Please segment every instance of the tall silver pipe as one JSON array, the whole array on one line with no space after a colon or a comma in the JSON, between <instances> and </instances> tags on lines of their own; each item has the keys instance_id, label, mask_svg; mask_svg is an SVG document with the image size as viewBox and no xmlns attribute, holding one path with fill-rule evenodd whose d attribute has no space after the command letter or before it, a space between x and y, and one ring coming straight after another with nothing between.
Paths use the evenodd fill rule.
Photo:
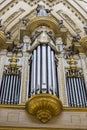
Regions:
<instances>
[{"instance_id":1,"label":"tall silver pipe","mask_svg":"<svg viewBox=\"0 0 87 130\"><path fill-rule=\"evenodd\" d=\"M40 61L41 57L40 52L41 52L40 48L41 49L39 45L37 48L37 79L36 92L39 93L40 93L40 78L41 80L40 76L42 75L40 75L41 67L41 62Z\"/></svg>"},{"instance_id":2,"label":"tall silver pipe","mask_svg":"<svg viewBox=\"0 0 87 130\"><path fill-rule=\"evenodd\" d=\"M73 83L75 89L74 89L75 101L73 102L77 102L75 104L75 106L79 106L79 102L78 97L79 99L78 94L78 93L76 81L77 80L74 76L73 81L74 81L74 85Z\"/></svg>"},{"instance_id":3,"label":"tall silver pipe","mask_svg":"<svg viewBox=\"0 0 87 130\"><path fill-rule=\"evenodd\" d=\"M14 79L13 75L10 75L9 83L10 81L9 88L8 92L9 91L8 93L8 98L7 96L8 100L8 104L11 104L11 98L13 97L11 97L13 93L13 85Z\"/></svg>"},{"instance_id":4,"label":"tall silver pipe","mask_svg":"<svg viewBox=\"0 0 87 130\"><path fill-rule=\"evenodd\" d=\"M18 75L19 79L19 86L18 91L19 89L18 93L19 91L18 96L18 104L19 102L20 96L20 92L21 84L21 80L19 76Z\"/></svg>"},{"instance_id":5,"label":"tall silver pipe","mask_svg":"<svg viewBox=\"0 0 87 130\"><path fill-rule=\"evenodd\" d=\"M69 83L69 79L70 78L66 77L66 82L67 92L67 99L68 97L67 101L68 99L68 103L71 107L71 101L70 88ZM66 76L70 75L69 74L69 73L68 71Z\"/></svg>"},{"instance_id":6,"label":"tall silver pipe","mask_svg":"<svg viewBox=\"0 0 87 130\"><path fill-rule=\"evenodd\" d=\"M10 75L6 75L7 80L6 78L7 82L5 84L6 88L5 86L5 94L4 92L3 96L5 99L5 103L6 105L9 101L8 98L10 85Z\"/></svg>"},{"instance_id":7,"label":"tall silver pipe","mask_svg":"<svg viewBox=\"0 0 87 130\"><path fill-rule=\"evenodd\" d=\"M87 101L85 89L84 87L85 87L83 82L84 82L82 78L79 79L80 83L81 93L83 104L84 107L85 105L85 104Z\"/></svg>"},{"instance_id":8,"label":"tall silver pipe","mask_svg":"<svg viewBox=\"0 0 87 130\"><path fill-rule=\"evenodd\" d=\"M43 93L47 91L47 72L46 69L47 71L46 66L46 46L42 46L42 91Z\"/></svg>"},{"instance_id":9,"label":"tall silver pipe","mask_svg":"<svg viewBox=\"0 0 87 130\"><path fill-rule=\"evenodd\" d=\"M53 93L55 96L56 92L55 94L56 90L55 92L56 84L56 75L55 70L54 57L54 52L52 50L51 54L52 58L52 75L53 87Z\"/></svg>"},{"instance_id":10,"label":"tall silver pipe","mask_svg":"<svg viewBox=\"0 0 87 130\"><path fill-rule=\"evenodd\" d=\"M73 98L72 89L70 77L68 77L69 85L70 94L71 100L71 106L73 106ZM70 74L69 73L69 75L70 75Z\"/></svg>"},{"instance_id":11,"label":"tall silver pipe","mask_svg":"<svg viewBox=\"0 0 87 130\"><path fill-rule=\"evenodd\" d=\"M74 78L70 78L71 90L72 96L72 100L73 106L76 106L76 96L74 88L73 79Z\"/></svg>"},{"instance_id":12,"label":"tall silver pipe","mask_svg":"<svg viewBox=\"0 0 87 130\"><path fill-rule=\"evenodd\" d=\"M16 103L20 102L19 101L20 95L20 86L21 84L19 76L17 74L17 92L16 96L15 100L16 98Z\"/></svg>"},{"instance_id":13,"label":"tall silver pipe","mask_svg":"<svg viewBox=\"0 0 87 130\"><path fill-rule=\"evenodd\" d=\"M52 74L51 61L51 48L52 47L48 46L48 62L47 60L48 64L48 92L51 93L52 93Z\"/></svg>"},{"instance_id":14,"label":"tall silver pipe","mask_svg":"<svg viewBox=\"0 0 87 130\"><path fill-rule=\"evenodd\" d=\"M8 91L9 87L9 82L8 81L10 77L8 76L10 75L5 74L5 81L3 82L5 82L4 86L4 90L3 95L4 104L7 104L8 100L8 99L7 96L8 98L8 93L9 89Z\"/></svg>"},{"instance_id":15,"label":"tall silver pipe","mask_svg":"<svg viewBox=\"0 0 87 130\"><path fill-rule=\"evenodd\" d=\"M20 82L18 89L19 89L19 97L17 101L19 102L16 102L20 104L21 103L22 91L21 78L21 70L20 69L17 71L18 73L17 77L18 75ZM16 97L15 99L17 99ZM29 78L28 77L28 79L29 79Z\"/></svg>"},{"instance_id":16,"label":"tall silver pipe","mask_svg":"<svg viewBox=\"0 0 87 130\"><path fill-rule=\"evenodd\" d=\"M81 87L80 89L81 85L80 87L79 76L76 81L78 94L79 104L81 106L82 106L82 102L81 93Z\"/></svg>"},{"instance_id":17,"label":"tall silver pipe","mask_svg":"<svg viewBox=\"0 0 87 130\"><path fill-rule=\"evenodd\" d=\"M30 91L29 93L30 89L30 85L31 75L30 71L32 71L30 69L31 65L29 60L28 71L28 75L27 88L26 95L26 99L27 101L30 95ZM22 93L22 87L20 91L21 91L20 94L20 98ZM21 99L20 100L21 102Z\"/></svg>"},{"instance_id":18,"label":"tall silver pipe","mask_svg":"<svg viewBox=\"0 0 87 130\"><path fill-rule=\"evenodd\" d=\"M6 78L7 78L5 73L3 80L2 78L1 89L1 103L5 103L4 102L5 99L4 94L6 90L5 86Z\"/></svg>"},{"instance_id":19,"label":"tall silver pipe","mask_svg":"<svg viewBox=\"0 0 87 130\"><path fill-rule=\"evenodd\" d=\"M18 97L17 93L18 93L19 86L18 85L18 75L16 75L15 87L15 91L14 98L16 103L18 99L19 101Z\"/></svg>"},{"instance_id":20,"label":"tall silver pipe","mask_svg":"<svg viewBox=\"0 0 87 130\"><path fill-rule=\"evenodd\" d=\"M32 78L30 79L32 79L31 84L31 95L34 95L35 93L36 80L36 50L34 50L33 54L32 67L32 76L31 74Z\"/></svg>"},{"instance_id":21,"label":"tall silver pipe","mask_svg":"<svg viewBox=\"0 0 87 130\"><path fill-rule=\"evenodd\" d=\"M84 93L82 88L83 86L81 80L81 78L79 78L79 87L80 91L81 103L83 107L84 103L84 94L82 93Z\"/></svg>"},{"instance_id":22,"label":"tall silver pipe","mask_svg":"<svg viewBox=\"0 0 87 130\"><path fill-rule=\"evenodd\" d=\"M33 89L34 89L33 92L34 90L33 94L35 94L36 86L36 50L34 50L34 75L33 86L34 84Z\"/></svg>"},{"instance_id":23,"label":"tall silver pipe","mask_svg":"<svg viewBox=\"0 0 87 130\"><path fill-rule=\"evenodd\" d=\"M34 86L34 51L33 54L32 58L32 62L31 75L31 90L30 94L32 97L33 94L34 89L33 91L34 87L33 89Z\"/></svg>"},{"instance_id":24,"label":"tall silver pipe","mask_svg":"<svg viewBox=\"0 0 87 130\"><path fill-rule=\"evenodd\" d=\"M13 75L13 85L12 86L10 99L11 104L14 104L15 102L15 97L14 99L15 91L15 82L17 82L16 79L16 75Z\"/></svg>"}]
</instances>

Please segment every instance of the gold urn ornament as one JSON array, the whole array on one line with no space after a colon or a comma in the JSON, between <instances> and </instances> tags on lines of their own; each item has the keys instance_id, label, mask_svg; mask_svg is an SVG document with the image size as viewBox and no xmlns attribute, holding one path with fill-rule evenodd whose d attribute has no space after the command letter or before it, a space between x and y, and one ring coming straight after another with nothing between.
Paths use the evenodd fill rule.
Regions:
<instances>
[{"instance_id":1,"label":"gold urn ornament","mask_svg":"<svg viewBox=\"0 0 87 130\"><path fill-rule=\"evenodd\" d=\"M45 123L49 121L52 117L58 115L62 110L62 104L60 100L55 96L50 94L39 94L32 96L26 104L26 108L29 114L35 115L41 122Z\"/></svg>"}]
</instances>

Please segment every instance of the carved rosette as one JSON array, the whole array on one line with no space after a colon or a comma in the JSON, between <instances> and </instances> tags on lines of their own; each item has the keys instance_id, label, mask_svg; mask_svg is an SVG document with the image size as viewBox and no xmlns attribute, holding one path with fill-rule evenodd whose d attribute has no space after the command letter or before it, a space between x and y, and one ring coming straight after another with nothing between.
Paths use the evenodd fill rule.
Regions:
<instances>
[{"instance_id":1,"label":"carved rosette","mask_svg":"<svg viewBox=\"0 0 87 130\"><path fill-rule=\"evenodd\" d=\"M62 110L62 103L61 102L57 97L50 94L39 94L32 96L26 104L26 108L29 114L35 115L41 122L46 123L48 121L54 116L58 115Z\"/></svg>"}]
</instances>

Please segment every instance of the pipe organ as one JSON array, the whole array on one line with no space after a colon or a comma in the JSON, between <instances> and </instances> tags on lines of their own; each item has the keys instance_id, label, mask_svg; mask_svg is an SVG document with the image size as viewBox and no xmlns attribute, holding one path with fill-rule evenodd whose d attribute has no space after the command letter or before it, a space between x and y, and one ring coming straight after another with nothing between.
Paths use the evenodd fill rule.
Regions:
<instances>
[{"instance_id":1,"label":"pipe organ","mask_svg":"<svg viewBox=\"0 0 87 130\"><path fill-rule=\"evenodd\" d=\"M47 93L55 95L58 97L59 97L58 83L57 79L58 80L57 76L58 76L56 72L56 64L55 53L49 45L41 45L37 46L33 51L32 53L32 57L31 61L32 59L30 66L31 70L30 68L31 73L29 85L29 95L27 96L31 97L33 95L43 93Z\"/></svg>"},{"instance_id":2,"label":"pipe organ","mask_svg":"<svg viewBox=\"0 0 87 130\"><path fill-rule=\"evenodd\" d=\"M86 107L87 105L87 95L85 83L84 78L82 72L82 70L81 69L76 67L75 65L76 63L74 59L71 59L70 62L71 65L66 72L66 81L67 93L68 101L68 105L72 107Z\"/></svg>"},{"instance_id":3,"label":"pipe organ","mask_svg":"<svg viewBox=\"0 0 87 130\"><path fill-rule=\"evenodd\" d=\"M31 18L24 26L25 26L25 30L20 29L20 35L23 35L22 37L20 36L20 41L22 41L24 36L25 38L25 42L27 37L28 38L26 43L21 42L21 46L18 42L17 45L13 42L11 46L8 45L8 49L6 50L11 52L13 57L10 59L10 63L9 65L5 65L0 88L0 104L16 104L25 103L26 111L27 109L28 113L34 115L40 120L44 123L51 119L52 117L57 115L62 111L63 107L62 102L61 100L65 99L65 102L66 106L75 107L87 107L87 92L83 74L82 72L82 68L80 68L76 66L76 62L74 58L70 58L72 54L73 55L74 55L73 51L75 51L73 44L72 46L72 50L62 47L65 47L67 42L66 37L67 39L67 29L63 26L61 22L57 21L56 19L49 15L49 11L44 8L44 6L37 8L37 13L36 17ZM20 53L21 53L21 61L23 69L21 70L21 66L17 65L17 61L18 61L15 56ZM70 60L69 61L69 67L68 67L63 63L67 62L66 59ZM21 97L22 95L23 97L23 101L24 102L20 101ZM29 64L26 63L26 58L28 63L28 56L29 58ZM25 43L26 45L24 49L22 48ZM68 51L71 51L70 56L68 52ZM21 81L21 76L22 76L23 81ZM62 74L60 72L63 68ZM66 96L67 98L67 105L66 102ZM64 93L65 89L67 91ZM26 47L27 45L27 49L25 49ZM22 71L22 75L21 75L21 71Z\"/></svg>"},{"instance_id":4,"label":"pipe organ","mask_svg":"<svg viewBox=\"0 0 87 130\"><path fill-rule=\"evenodd\" d=\"M19 67L13 65L16 65L11 63L9 67L9 65L5 65L2 79L0 91L0 103L3 104L19 104L20 97L20 93L21 81L21 72ZM15 59L10 59L12 63L12 60L17 60Z\"/></svg>"}]
</instances>

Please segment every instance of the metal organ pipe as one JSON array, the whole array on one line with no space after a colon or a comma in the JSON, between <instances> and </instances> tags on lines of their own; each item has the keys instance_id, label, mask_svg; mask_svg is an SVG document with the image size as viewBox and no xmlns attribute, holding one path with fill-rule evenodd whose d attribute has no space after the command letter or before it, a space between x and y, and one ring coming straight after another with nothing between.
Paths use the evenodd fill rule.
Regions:
<instances>
[{"instance_id":1,"label":"metal organ pipe","mask_svg":"<svg viewBox=\"0 0 87 130\"><path fill-rule=\"evenodd\" d=\"M40 56L41 49L39 45L37 48L37 82L36 89L36 93L40 93L40 82L41 78L40 77L41 65L41 59L40 61L41 57L41 54Z\"/></svg>"},{"instance_id":2,"label":"metal organ pipe","mask_svg":"<svg viewBox=\"0 0 87 130\"><path fill-rule=\"evenodd\" d=\"M34 65L33 68L34 66L34 79L33 81L34 85L33 83L34 87L33 93L35 94L36 88L35 89L36 85L36 50L34 50L34 63L33 61Z\"/></svg>"},{"instance_id":3,"label":"metal organ pipe","mask_svg":"<svg viewBox=\"0 0 87 130\"><path fill-rule=\"evenodd\" d=\"M5 83L5 87L6 86L4 90L5 90L4 93L5 91L5 96L3 93L3 99L5 104L9 102L8 98L9 94L10 89L9 91L10 87L9 86L10 82L10 78L11 78L9 74L6 75L7 82Z\"/></svg>"},{"instance_id":4,"label":"metal organ pipe","mask_svg":"<svg viewBox=\"0 0 87 130\"><path fill-rule=\"evenodd\" d=\"M77 88L77 84L76 83L77 79L78 78L74 77L72 79L74 82L74 88L75 86L74 93L75 97L74 106L79 106L79 98L78 93L79 93Z\"/></svg>"},{"instance_id":5,"label":"metal organ pipe","mask_svg":"<svg viewBox=\"0 0 87 130\"><path fill-rule=\"evenodd\" d=\"M3 105L4 101L6 89L6 86L7 78L6 74L4 74L3 79L1 85L1 102ZM6 82L5 83L5 81L6 81Z\"/></svg>"},{"instance_id":6,"label":"metal organ pipe","mask_svg":"<svg viewBox=\"0 0 87 130\"><path fill-rule=\"evenodd\" d=\"M18 103L18 86L17 88L18 84L18 76L16 76L15 87L15 89L14 100L15 98ZM18 73L18 72L17 71L17 73Z\"/></svg>"},{"instance_id":7,"label":"metal organ pipe","mask_svg":"<svg viewBox=\"0 0 87 130\"><path fill-rule=\"evenodd\" d=\"M81 78L79 78L80 85L81 95L82 102L83 106L86 106L86 104L85 104L87 101L86 89L84 88L86 87L84 82L83 77Z\"/></svg>"},{"instance_id":8,"label":"metal organ pipe","mask_svg":"<svg viewBox=\"0 0 87 130\"><path fill-rule=\"evenodd\" d=\"M78 107L79 105L82 106L81 93L81 89L80 91L81 87L80 89L79 77L76 79L76 84L78 95L78 101L79 99Z\"/></svg>"},{"instance_id":9,"label":"metal organ pipe","mask_svg":"<svg viewBox=\"0 0 87 130\"><path fill-rule=\"evenodd\" d=\"M18 80L17 85L18 87L19 85L19 89L17 86L17 93L16 99L17 97L16 102L19 103L20 95L21 82L20 73L19 69L17 72L18 73L17 78ZM19 75L19 76L18 77L18 75Z\"/></svg>"},{"instance_id":10,"label":"metal organ pipe","mask_svg":"<svg viewBox=\"0 0 87 130\"><path fill-rule=\"evenodd\" d=\"M32 66L32 73L31 86L31 93L32 95L36 93L35 92L36 87L35 89L36 85L36 51L35 49L33 53Z\"/></svg>"},{"instance_id":11,"label":"metal organ pipe","mask_svg":"<svg viewBox=\"0 0 87 130\"><path fill-rule=\"evenodd\" d=\"M44 93L45 92L46 94L47 90L47 71L46 64L47 64L46 61L47 63L46 56L46 46L44 44L42 47L42 92Z\"/></svg>"},{"instance_id":12,"label":"metal organ pipe","mask_svg":"<svg viewBox=\"0 0 87 130\"><path fill-rule=\"evenodd\" d=\"M52 76L53 88L53 93L55 96L55 92L56 80L55 82L56 78L55 68L54 59L54 52L52 50L51 54L52 58Z\"/></svg>"},{"instance_id":13,"label":"metal organ pipe","mask_svg":"<svg viewBox=\"0 0 87 130\"><path fill-rule=\"evenodd\" d=\"M19 70L15 70L14 69L15 73L13 76L13 84L12 88L11 99L10 98L12 105L14 103L15 105L17 101L16 98L18 97L16 93L16 97L17 96L15 99L15 94L16 90L15 92L16 88L16 81L18 83L20 81L17 81L17 71Z\"/></svg>"},{"instance_id":14,"label":"metal organ pipe","mask_svg":"<svg viewBox=\"0 0 87 130\"><path fill-rule=\"evenodd\" d=\"M66 82L67 92L68 102L71 107L71 97L70 92L69 81L69 77L68 79L69 72L67 72L66 75Z\"/></svg>"},{"instance_id":15,"label":"metal organ pipe","mask_svg":"<svg viewBox=\"0 0 87 130\"><path fill-rule=\"evenodd\" d=\"M32 61L32 65L31 78L31 88L30 91L31 89L30 94L31 96L33 93L33 91L34 87L33 89L34 85L34 81L33 83L34 79L34 54L33 52Z\"/></svg>"},{"instance_id":16,"label":"metal organ pipe","mask_svg":"<svg viewBox=\"0 0 87 130\"><path fill-rule=\"evenodd\" d=\"M68 86L70 90L70 93L71 101L70 105L73 106L73 95L72 91L71 80L69 76L68 80L69 86Z\"/></svg>"},{"instance_id":17,"label":"metal organ pipe","mask_svg":"<svg viewBox=\"0 0 87 130\"><path fill-rule=\"evenodd\" d=\"M51 62L51 48L52 47L48 46L48 93L52 93L52 75Z\"/></svg>"},{"instance_id":18,"label":"metal organ pipe","mask_svg":"<svg viewBox=\"0 0 87 130\"><path fill-rule=\"evenodd\" d=\"M7 86L6 97L7 101L5 101L9 103L7 104L10 104L10 99L9 99L11 95L11 91L13 82L13 76L9 75L6 76L8 76L8 80L7 83L8 81Z\"/></svg>"}]
</instances>

